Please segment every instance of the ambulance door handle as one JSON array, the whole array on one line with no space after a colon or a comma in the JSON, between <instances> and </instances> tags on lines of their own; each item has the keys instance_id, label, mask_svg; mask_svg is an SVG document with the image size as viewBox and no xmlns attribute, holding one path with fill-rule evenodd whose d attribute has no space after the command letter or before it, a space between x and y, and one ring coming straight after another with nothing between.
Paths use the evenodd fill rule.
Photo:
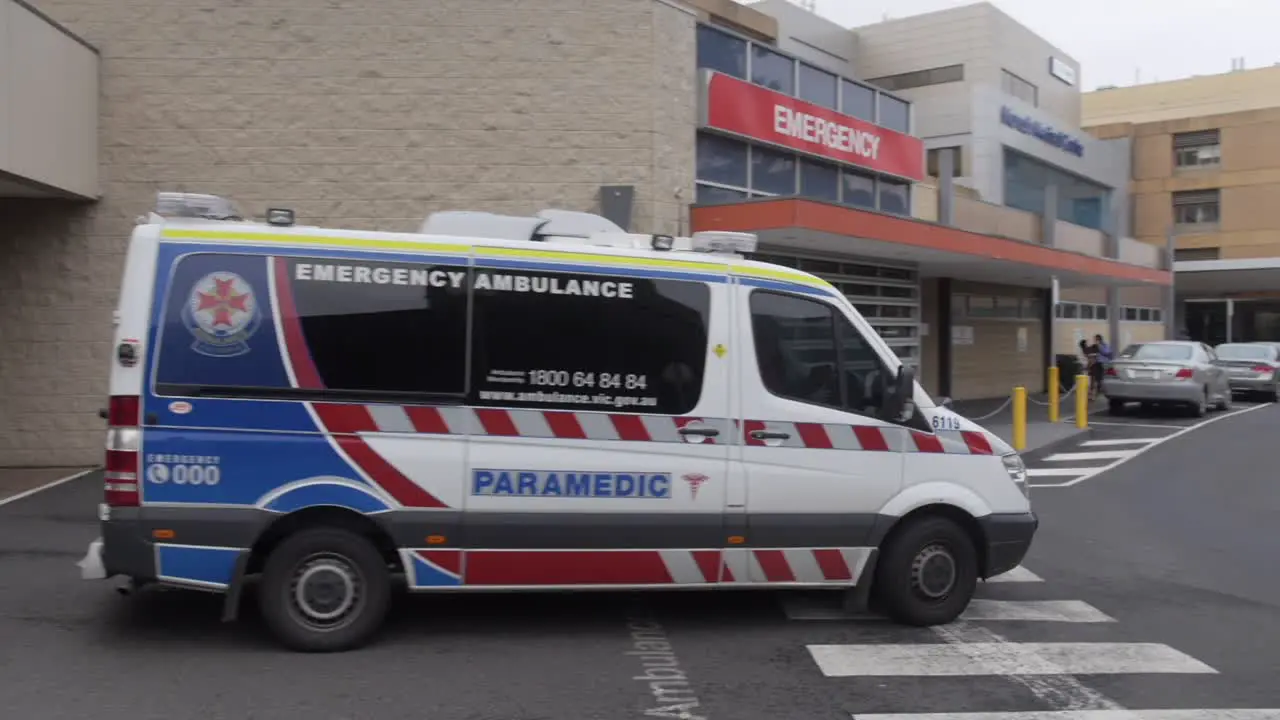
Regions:
<instances>
[{"instance_id":1,"label":"ambulance door handle","mask_svg":"<svg viewBox=\"0 0 1280 720\"><path fill-rule=\"evenodd\" d=\"M693 426L684 426L677 431L682 435L690 436L713 437L717 437L720 433L719 429L713 427Z\"/></svg>"},{"instance_id":2,"label":"ambulance door handle","mask_svg":"<svg viewBox=\"0 0 1280 720\"><path fill-rule=\"evenodd\" d=\"M777 431L755 430L750 433L751 438L757 440L785 440L791 437L789 433Z\"/></svg>"}]
</instances>

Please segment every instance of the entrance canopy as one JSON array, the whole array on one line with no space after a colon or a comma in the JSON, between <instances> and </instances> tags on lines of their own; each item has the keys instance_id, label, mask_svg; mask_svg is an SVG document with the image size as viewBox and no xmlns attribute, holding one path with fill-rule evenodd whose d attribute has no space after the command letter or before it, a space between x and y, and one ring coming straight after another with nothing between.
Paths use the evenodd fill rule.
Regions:
<instances>
[{"instance_id":1,"label":"entrance canopy","mask_svg":"<svg viewBox=\"0 0 1280 720\"><path fill-rule=\"evenodd\" d=\"M761 246L771 251L813 252L831 255L851 255L917 264L923 276L1036 287L1050 287L1055 275L1063 285L1101 286L1170 285L1172 272L1001 237L986 235L929 222L801 199L771 199L691 208L693 231L721 230L757 233Z\"/></svg>"},{"instance_id":2,"label":"entrance canopy","mask_svg":"<svg viewBox=\"0 0 1280 720\"><path fill-rule=\"evenodd\" d=\"M1176 288L1178 295L1187 298L1209 298L1230 295L1238 297L1242 294L1280 293L1280 258L1249 258L1245 259L1190 261L1175 262Z\"/></svg>"}]
</instances>

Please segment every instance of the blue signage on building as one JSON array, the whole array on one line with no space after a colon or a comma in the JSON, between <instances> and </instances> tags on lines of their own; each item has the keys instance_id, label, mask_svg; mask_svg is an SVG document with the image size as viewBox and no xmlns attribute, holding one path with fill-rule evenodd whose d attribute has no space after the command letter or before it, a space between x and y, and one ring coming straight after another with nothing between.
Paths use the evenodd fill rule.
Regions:
<instances>
[{"instance_id":1,"label":"blue signage on building","mask_svg":"<svg viewBox=\"0 0 1280 720\"><path fill-rule=\"evenodd\" d=\"M1046 143L1079 157L1083 157L1084 149L1080 141L1064 132L1058 131L1050 126L1030 118L1018 114L1005 105L1001 110L1001 123L1019 132L1036 138Z\"/></svg>"}]
</instances>

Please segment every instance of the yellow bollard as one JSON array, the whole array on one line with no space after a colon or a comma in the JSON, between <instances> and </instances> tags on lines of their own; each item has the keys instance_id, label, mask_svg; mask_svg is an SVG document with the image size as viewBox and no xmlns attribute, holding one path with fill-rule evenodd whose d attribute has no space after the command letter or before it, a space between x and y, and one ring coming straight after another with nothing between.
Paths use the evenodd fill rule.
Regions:
<instances>
[{"instance_id":1,"label":"yellow bollard","mask_svg":"<svg viewBox=\"0 0 1280 720\"><path fill-rule=\"evenodd\" d=\"M1014 450L1021 452L1026 446L1027 396L1025 387L1019 386L1013 389L1012 402L1012 417L1013 421L1012 438Z\"/></svg>"},{"instance_id":2,"label":"yellow bollard","mask_svg":"<svg viewBox=\"0 0 1280 720\"><path fill-rule=\"evenodd\" d=\"M1088 425L1089 389L1089 379L1088 375L1082 374L1076 375L1076 427L1079 429L1087 429Z\"/></svg>"},{"instance_id":3,"label":"yellow bollard","mask_svg":"<svg viewBox=\"0 0 1280 720\"><path fill-rule=\"evenodd\" d=\"M1052 423L1060 422L1060 369L1055 365L1048 368L1048 420Z\"/></svg>"}]
</instances>

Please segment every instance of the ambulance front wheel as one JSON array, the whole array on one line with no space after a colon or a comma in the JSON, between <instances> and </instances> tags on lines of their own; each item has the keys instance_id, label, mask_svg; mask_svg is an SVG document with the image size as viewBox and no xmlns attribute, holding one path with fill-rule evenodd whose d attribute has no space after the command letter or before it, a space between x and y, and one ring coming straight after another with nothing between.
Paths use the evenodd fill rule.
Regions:
<instances>
[{"instance_id":1,"label":"ambulance front wheel","mask_svg":"<svg viewBox=\"0 0 1280 720\"><path fill-rule=\"evenodd\" d=\"M281 643L292 649L307 652L330 652L354 649L369 641L385 621L390 602L390 575L386 561L371 541L350 531L334 528L313 528L300 531L284 539L267 557L258 594L261 611L269 628Z\"/></svg>"},{"instance_id":2,"label":"ambulance front wheel","mask_svg":"<svg viewBox=\"0 0 1280 720\"><path fill-rule=\"evenodd\" d=\"M893 531L882 548L877 564L872 592L880 609L896 622L913 626L931 626L952 622L966 609L975 591L978 579L978 554L972 539L966 530L952 519L940 516L923 516L908 520Z\"/></svg>"}]
</instances>

